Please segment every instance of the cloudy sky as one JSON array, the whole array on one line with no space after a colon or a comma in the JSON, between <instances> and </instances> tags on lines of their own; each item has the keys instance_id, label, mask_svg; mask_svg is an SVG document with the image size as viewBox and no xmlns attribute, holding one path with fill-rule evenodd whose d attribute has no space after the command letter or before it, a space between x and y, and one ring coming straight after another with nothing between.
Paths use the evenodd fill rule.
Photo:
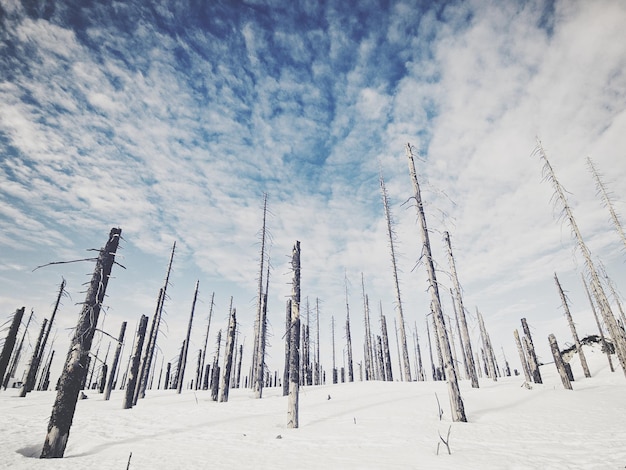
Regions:
<instances>
[{"instance_id":1,"label":"cloudy sky","mask_svg":"<svg viewBox=\"0 0 626 470\"><path fill-rule=\"evenodd\" d=\"M231 295L238 311L241 338L250 349L258 271L263 194L267 193L271 239L270 316L271 370L281 362L284 303L290 292L290 253L296 239L302 243L302 295L312 306L319 297L323 357L329 358L331 316L336 319L338 351L342 351L346 277L358 361L362 352L361 272L374 314L380 304L393 331L394 293L379 185L379 172L385 176L394 221L406 323L423 337L429 304L424 266L419 264L421 245L404 148L409 141L415 148L433 247L443 288L451 287L441 233L450 232L472 326L476 307L484 314L494 342L517 365L512 333L524 315L534 327L541 352L547 356L547 334L554 332L563 344L570 341L553 280L556 271L569 293L575 318L586 335L595 332L578 274L582 265L569 232L551 203L552 189L542 178L542 164L532 153L539 137L568 196L584 238L620 288L625 289L624 249L597 194L585 160L590 156L604 176L619 212L626 208L626 73L626 5L620 1L317 2L245 1L24 2L0 0L0 314L5 320L19 305L35 309L37 324L48 315L62 276L69 282L58 323L57 346L64 350L93 266L88 263L55 265L33 271L37 265L90 257L88 249L102 247L112 226L123 228L122 251L109 288L104 329L115 335L124 319L132 329L141 314L152 315L173 241L178 242L162 347L166 362L173 359L184 336L196 279L200 281L200 298L190 354L201 347L212 292L216 292L213 335L224 325ZM443 308L452 313L447 295Z\"/></svg>"}]
</instances>

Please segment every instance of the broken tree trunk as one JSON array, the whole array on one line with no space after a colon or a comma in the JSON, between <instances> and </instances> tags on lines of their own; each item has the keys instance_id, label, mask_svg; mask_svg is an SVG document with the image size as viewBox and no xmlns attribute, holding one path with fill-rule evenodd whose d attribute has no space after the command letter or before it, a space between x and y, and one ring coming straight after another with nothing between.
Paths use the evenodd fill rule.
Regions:
<instances>
[{"instance_id":1,"label":"broken tree trunk","mask_svg":"<svg viewBox=\"0 0 626 470\"><path fill-rule=\"evenodd\" d=\"M486 359L486 363L488 370L488 375L495 381L497 381L496 366L495 366L493 349L491 343L490 338L485 326L483 317L476 307L477 316L481 332L481 336L483 341L483 345L485 352Z\"/></svg>"},{"instance_id":2,"label":"broken tree trunk","mask_svg":"<svg viewBox=\"0 0 626 470\"><path fill-rule=\"evenodd\" d=\"M98 321L100 311L110 276L121 234L121 228L112 228L104 248L100 250L96 265L77 326L74 332L70 347L59 383L59 389L54 403L46 437L40 458L62 458L65 450L80 390L80 384L84 382L87 371L87 360Z\"/></svg>"},{"instance_id":3,"label":"broken tree trunk","mask_svg":"<svg viewBox=\"0 0 626 470\"><path fill-rule=\"evenodd\" d=\"M572 390L572 386L566 370L566 368L559 348L555 337L553 334L549 334L549 341L555 365L559 373L562 382L565 389Z\"/></svg>"},{"instance_id":4,"label":"broken tree trunk","mask_svg":"<svg viewBox=\"0 0 626 470\"><path fill-rule=\"evenodd\" d=\"M469 376L473 388L479 388L479 384L471 341L462 297L462 293L458 279L455 262L452 251L450 237L448 232L444 232L444 240L447 246L449 263L454 284L455 299L456 301L455 305L458 310L458 313L455 308L455 314L458 314L458 320L460 323L460 334L461 342L464 348L464 355L466 370Z\"/></svg>"},{"instance_id":5,"label":"broken tree trunk","mask_svg":"<svg viewBox=\"0 0 626 470\"><path fill-rule=\"evenodd\" d=\"M561 298L566 318L568 322L576 348L579 358L585 377L589 378L591 376L584 352L577 333L576 328L573 321L565 294L560 283L556 273L555 272L554 277L558 292Z\"/></svg>"},{"instance_id":6,"label":"broken tree trunk","mask_svg":"<svg viewBox=\"0 0 626 470\"><path fill-rule=\"evenodd\" d=\"M203 372L205 368L206 358L206 351L208 343L209 336L211 323L212 315L214 304L214 300L215 292L213 292L211 298L209 314L207 328L205 336L205 339L202 351L200 370L200 376L196 380L196 389L200 389L200 385L203 381Z\"/></svg>"},{"instance_id":7,"label":"broken tree trunk","mask_svg":"<svg viewBox=\"0 0 626 470\"><path fill-rule=\"evenodd\" d=\"M25 397L27 393L33 390L35 384L37 371L39 367L39 359L42 355L41 351L42 340L45 333L48 320L44 318L41 328L28 369L25 382L23 384L20 390L19 397Z\"/></svg>"},{"instance_id":8,"label":"broken tree trunk","mask_svg":"<svg viewBox=\"0 0 626 470\"><path fill-rule=\"evenodd\" d=\"M135 397L135 392L139 376L138 378L142 349L145 338L148 320L148 316L142 315L140 320L135 339L131 362L128 375L124 401L123 405L123 409L129 409L136 404Z\"/></svg>"},{"instance_id":9,"label":"broken tree trunk","mask_svg":"<svg viewBox=\"0 0 626 470\"><path fill-rule=\"evenodd\" d=\"M393 381L392 365L389 344L387 326L386 319L382 312L382 302L380 302L380 318L381 326L382 342L384 359L385 381Z\"/></svg>"},{"instance_id":10,"label":"broken tree trunk","mask_svg":"<svg viewBox=\"0 0 626 470\"><path fill-rule=\"evenodd\" d=\"M292 252L292 267L293 273L291 307L291 321L289 330L291 338L290 355L289 389L288 400L288 415L287 428L299 428L299 363L300 313L299 315L300 303L300 242L297 240Z\"/></svg>"},{"instance_id":11,"label":"broken tree trunk","mask_svg":"<svg viewBox=\"0 0 626 470\"><path fill-rule=\"evenodd\" d=\"M229 388L233 359L237 321L236 320L236 309L233 308L230 315L225 349L224 366L222 373L220 397L219 402L227 402L229 395Z\"/></svg>"},{"instance_id":12,"label":"broken tree trunk","mask_svg":"<svg viewBox=\"0 0 626 470\"><path fill-rule=\"evenodd\" d=\"M2 383L2 388L6 390L9 380L14 377L20 359L25 337L27 333L30 323L34 314L33 309L31 311L19 344L12 356L8 370L4 376L4 379ZM12 346L10 342L7 344L5 339L5 345L10 345L5 347L13 349L15 341L14 340ZM0 366L0 370L6 370L6 366L2 367L1 365ZM7 340L11 337L7 336ZM2 359L0 359L0 363L2 363ZM0 373L0 379L2 376ZM19 331L19 324L18 329ZM23 311L22 314L23 317Z\"/></svg>"},{"instance_id":13,"label":"broken tree trunk","mask_svg":"<svg viewBox=\"0 0 626 470\"><path fill-rule=\"evenodd\" d=\"M527 384L532 382L531 374L524 350L521 343L519 335L518 330L514 330L514 335L520 358L520 360Z\"/></svg>"},{"instance_id":14,"label":"broken tree trunk","mask_svg":"<svg viewBox=\"0 0 626 470\"><path fill-rule=\"evenodd\" d=\"M436 328L436 335L439 340L445 364L445 374L447 378L448 391L451 409L451 414L453 421L467 422L467 420L455 370L452 363L452 356L439 295L438 286L431 249L428 230L418 181L411 146L407 143L406 148L410 175L413 185L417 216L420 222L423 251L428 277Z\"/></svg>"},{"instance_id":15,"label":"broken tree trunk","mask_svg":"<svg viewBox=\"0 0 626 470\"><path fill-rule=\"evenodd\" d=\"M116 350L115 352L111 370L104 394L104 400L109 400L112 389L113 389L116 372L118 368L119 361L124 340L125 333L127 322L123 321L121 326L119 335L118 337Z\"/></svg>"},{"instance_id":16,"label":"broken tree trunk","mask_svg":"<svg viewBox=\"0 0 626 470\"><path fill-rule=\"evenodd\" d=\"M539 368L539 363L535 351L531 333L526 318L522 318L521 321L522 327L525 334L523 338L524 345L526 349L530 371L534 382L539 384L543 383Z\"/></svg>"},{"instance_id":17,"label":"broken tree trunk","mask_svg":"<svg viewBox=\"0 0 626 470\"><path fill-rule=\"evenodd\" d=\"M4 343L2 351L0 354L0 377L4 377L16 342L18 332L23 316L25 309L24 307L16 310Z\"/></svg>"},{"instance_id":18,"label":"broken tree trunk","mask_svg":"<svg viewBox=\"0 0 626 470\"><path fill-rule=\"evenodd\" d=\"M187 359L189 347L189 341L190 339L193 320L197 298L199 285L199 280L197 280L195 287L194 294L190 316L188 326L186 338L184 347L182 353L181 367L178 373L178 382L177 393L180 394L182 390Z\"/></svg>"}]
</instances>

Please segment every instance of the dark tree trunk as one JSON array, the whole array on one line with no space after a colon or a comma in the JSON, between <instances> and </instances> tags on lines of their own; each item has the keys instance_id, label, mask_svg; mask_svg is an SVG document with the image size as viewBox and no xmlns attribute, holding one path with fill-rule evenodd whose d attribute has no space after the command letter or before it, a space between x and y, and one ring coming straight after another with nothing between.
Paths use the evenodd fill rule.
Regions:
<instances>
[{"instance_id":1,"label":"dark tree trunk","mask_svg":"<svg viewBox=\"0 0 626 470\"><path fill-rule=\"evenodd\" d=\"M237 322L236 319L236 309L233 308L231 312L225 348L224 367L222 378L220 402L227 402L229 396L230 380L233 361L233 357L235 340Z\"/></svg>"},{"instance_id":2,"label":"dark tree trunk","mask_svg":"<svg viewBox=\"0 0 626 470\"><path fill-rule=\"evenodd\" d=\"M104 248L100 252L79 320L75 331L60 380L58 393L53 407L46 438L42 450L41 458L59 458L63 457L75 411L81 384L85 380L87 369L87 361L98 321L100 310L105 294L122 230L114 227L110 232L108 240Z\"/></svg>"},{"instance_id":3,"label":"dark tree trunk","mask_svg":"<svg viewBox=\"0 0 626 470\"><path fill-rule=\"evenodd\" d=\"M114 356L113 362L110 375L105 389L104 396L104 400L110 400L110 395L114 385L114 381L116 374L118 368L120 355L124 340L125 333L127 322L123 321L121 326L119 335L118 337L116 350Z\"/></svg>"},{"instance_id":4,"label":"dark tree trunk","mask_svg":"<svg viewBox=\"0 0 626 470\"><path fill-rule=\"evenodd\" d=\"M135 342L135 346L132 357L131 366L129 372L128 379L125 391L125 397L123 405L123 409L130 409L135 403L135 392L137 384L142 350L147 328L148 316L142 315L139 325Z\"/></svg>"},{"instance_id":5,"label":"dark tree trunk","mask_svg":"<svg viewBox=\"0 0 626 470\"><path fill-rule=\"evenodd\" d=\"M25 397L27 393L33 390L36 380L36 376L39 366L40 351L43 337L45 333L48 320L44 319L42 323L41 329L33 353L29 366L25 382L24 383L21 388L19 396L21 397Z\"/></svg>"},{"instance_id":6,"label":"dark tree trunk","mask_svg":"<svg viewBox=\"0 0 626 470\"><path fill-rule=\"evenodd\" d=\"M18 330L22 320L25 309L24 307L16 310L8 333L3 346L2 352L0 355L0 377L4 377L16 342Z\"/></svg>"},{"instance_id":7,"label":"dark tree trunk","mask_svg":"<svg viewBox=\"0 0 626 470\"><path fill-rule=\"evenodd\" d=\"M1 386L6 390L10 378L14 377L20 358L25 337L32 318L34 314L31 309L31 312L19 344L13 355L8 371L4 376L4 379ZM5 347L13 349L15 342L13 339L13 345L11 345L10 338L10 333L5 341L5 343ZM23 317L24 309L23 306L21 316L19 321L17 327L19 331L19 323L21 323L21 317ZM6 370L6 366L0 366L0 370ZM3 377L4 372L0 374L0 378ZM1 358L0 363L1 364L3 360ZM4 357L4 353L0 357ZM15 334L17 336L17 330Z\"/></svg>"}]
</instances>

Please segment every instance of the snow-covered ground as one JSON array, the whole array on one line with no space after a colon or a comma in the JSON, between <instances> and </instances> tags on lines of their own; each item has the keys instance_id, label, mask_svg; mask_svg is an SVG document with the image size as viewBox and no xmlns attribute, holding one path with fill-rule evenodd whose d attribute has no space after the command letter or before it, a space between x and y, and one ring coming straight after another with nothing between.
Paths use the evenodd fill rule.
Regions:
<instances>
[{"instance_id":1,"label":"snow-covered ground","mask_svg":"<svg viewBox=\"0 0 626 470\"><path fill-rule=\"evenodd\" d=\"M482 378L480 389L471 389L468 380L460 383L469 423L450 423L446 384L433 382L363 382L300 388L300 429L287 429L287 402L278 389L265 389L263 399L257 401L249 390L232 390L229 403L211 402L209 392L152 391L131 410L121 410L123 392L115 391L107 403L96 392L79 402L64 459L38 460L56 392L32 392L25 398L17 398L17 389L0 393L0 468L25 469L125 469L132 451L130 469L197 469L201 468L260 469L391 469L622 469L626 467L626 379L620 368L611 374L605 357L597 348L585 347L593 377L583 378L576 356L571 362L575 378L574 391L565 391L552 363L541 367L545 384L523 388L523 376L502 378L497 382ZM450 456L442 444L437 456L439 433L445 438L450 426ZM445 414L440 422L435 394Z\"/></svg>"}]
</instances>

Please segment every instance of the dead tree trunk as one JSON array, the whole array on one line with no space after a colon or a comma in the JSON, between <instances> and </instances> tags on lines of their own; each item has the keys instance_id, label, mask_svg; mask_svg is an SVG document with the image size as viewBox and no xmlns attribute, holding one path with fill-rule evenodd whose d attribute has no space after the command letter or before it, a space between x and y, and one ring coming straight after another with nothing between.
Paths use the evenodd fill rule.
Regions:
<instances>
[{"instance_id":1,"label":"dead tree trunk","mask_svg":"<svg viewBox=\"0 0 626 470\"><path fill-rule=\"evenodd\" d=\"M264 264L265 260L266 228L267 204L267 193L263 194L263 216L261 236L260 261L257 300L257 309L254 326L254 336L250 386L258 393L258 383L263 381L263 369L259 370L258 362L260 353L260 344L262 324L261 320L263 313L263 298L264 294L263 289ZM259 379L258 373L262 374Z\"/></svg>"},{"instance_id":2,"label":"dead tree trunk","mask_svg":"<svg viewBox=\"0 0 626 470\"><path fill-rule=\"evenodd\" d=\"M394 328L396 341L398 362L400 375L400 381L403 381L402 357L400 351L400 343L398 335L398 329L396 319L394 316Z\"/></svg>"},{"instance_id":3,"label":"dead tree trunk","mask_svg":"<svg viewBox=\"0 0 626 470\"><path fill-rule=\"evenodd\" d=\"M390 352L386 319L382 312L382 301L380 304L380 317L382 338L382 342L385 367L385 381L393 381L393 377L391 357Z\"/></svg>"},{"instance_id":4,"label":"dead tree trunk","mask_svg":"<svg viewBox=\"0 0 626 470\"><path fill-rule=\"evenodd\" d=\"M346 304L346 308L347 312L345 329L346 333L347 352L348 358L348 381L353 383L354 377L352 347L350 325L350 316L348 299L347 276L345 278Z\"/></svg>"},{"instance_id":5,"label":"dead tree trunk","mask_svg":"<svg viewBox=\"0 0 626 470\"><path fill-rule=\"evenodd\" d=\"M316 298L316 341L315 364L315 379L314 381L315 385L321 385L321 376L320 353L320 338L319 315L319 298Z\"/></svg>"},{"instance_id":6,"label":"dead tree trunk","mask_svg":"<svg viewBox=\"0 0 626 470\"><path fill-rule=\"evenodd\" d=\"M586 282L583 274L581 272L581 277L587 297L590 303L591 308L599 333L601 340L602 348L606 355L608 360L611 372L615 371L612 360L611 356L611 352L609 348L599 319L597 314L593 300L591 296Z\"/></svg>"},{"instance_id":7,"label":"dead tree trunk","mask_svg":"<svg viewBox=\"0 0 626 470\"><path fill-rule=\"evenodd\" d=\"M425 373L423 365L421 349L418 331L417 326L417 322L415 322L415 346L417 358L416 359L416 381L426 381Z\"/></svg>"},{"instance_id":8,"label":"dead tree trunk","mask_svg":"<svg viewBox=\"0 0 626 470\"><path fill-rule=\"evenodd\" d=\"M591 376L583 349L578 336L570 311L565 294L560 283L556 273L555 272L554 277L558 292L561 298L564 310L576 348L585 377L589 378Z\"/></svg>"},{"instance_id":9,"label":"dead tree trunk","mask_svg":"<svg viewBox=\"0 0 626 470\"><path fill-rule=\"evenodd\" d=\"M112 389L113 389L116 372L118 368L119 360L124 340L125 333L127 322L123 321L121 327L120 332L118 337L116 350L115 352L111 370L104 394L104 400L109 400Z\"/></svg>"},{"instance_id":10,"label":"dead tree trunk","mask_svg":"<svg viewBox=\"0 0 626 470\"><path fill-rule=\"evenodd\" d=\"M365 339L364 343L365 353L364 357L365 367L365 380L372 380L374 375L374 363L372 339L371 327L370 323L369 304L368 296L365 292L364 279L363 273L361 273L362 292L364 313Z\"/></svg>"},{"instance_id":11,"label":"dead tree trunk","mask_svg":"<svg viewBox=\"0 0 626 470\"><path fill-rule=\"evenodd\" d=\"M2 387L6 390L9 380L14 377L20 359L24 341L29 325L35 312L31 311L19 344L14 353L9 363L7 358L8 372L0 374L0 378L5 377L2 383ZM7 369L7 366L3 366L4 348L8 348L13 349L15 344L15 340L11 340L11 327L5 341L2 354L0 354L0 372ZM24 306L17 327L19 332L19 325L24 312ZM20 309L18 309L14 315L15 316ZM15 334L17 337L17 330Z\"/></svg>"},{"instance_id":12,"label":"dead tree trunk","mask_svg":"<svg viewBox=\"0 0 626 470\"><path fill-rule=\"evenodd\" d=\"M456 374L452 362L452 356L439 295L438 286L431 249L428 230L413 158L411 146L407 143L406 150L407 156L409 163L409 170L414 189L417 214L421 227L421 231L425 261L429 280L429 289L431 292L431 296L436 328L436 333L440 343L445 364L445 373L447 378L448 388L451 410L451 414L453 421L467 422L467 420Z\"/></svg>"},{"instance_id":13,"label":"dead tree trunk","mask_svg":"<svg viewBox=\"0 0 626 470\"><path fill-rule=\"evenodd\" d=\"M132 356L125 392L125 396L123 405L123 409L128 409L135 405L135 392L139 376L138 378L142 349L145 338L148 320L148 316L142 315L138 328L134 344L135 344Z\"/></svg>"},{"instance_id":14,"label":"dead tree trunk","mask_svg":"<svg viewBox=\"0 0 626 470\"><path fill-rule=\"evenodd\" d=\"M22 320L25 309L24 307L16 310L12 321L0 355L0 377L4 377L17 339L18 330Z\"/></svg>"},{"instance_id":15,"label":"dead tree trunk","mask_svg":"<svg viewBox=\"0 0 626 470\"><path fill-rule=\"evenodd\" d=\"M235 339L237 323L236 318L236 309L233 308L230 315L226 343L225 347L224 366L222 373L222 378L221 385L220 402L227 402L229 395L229 388L231 372L233 362L233 358Z\"/></svg>"},{"instance_id":16,"label":"dead tree trunk","mask_svg":"<svg viewBox=\"0 0 626 470\"><path fill-rule=\"evenodd\" d=\"M410 382L411 380L410 363L406 335L405 323L401 299L398 276L394 242L393 221L389 207L388 196L383 177L381 172L380 177L380 183L384 209L387 226L387 232L391 256L392 267L398 312L398 316L402 353L403 375L403 380Z\"/></svg>"},{"instance_id":17,"label":"dead tree trunk","mask_svg":"<svg viewBox=\"0 0 626 470\"><path fill-rule=\"evenodd\" d=\"M522 327L525 334L523 339L525 348L526 348L529 366L534 382L540 384L542 383L542 379L539 368L539 363L535 351L531 333L527 322L525 318L522 318L521 321Z\"/></svg>"},{"instance_id":18,"label":"dead tree trunk","mask_svg":"<svg viewBox=\"0 0 626 470\"><path fill-rule=\"evenodd\" d=\"M48 389L50 380L50 370L53 359L55 354L55 350L52 350L47 361L46 366L42 374L42 378L39 385L38 390L45 391Z\"/></svg>"},{"instance_id":19,"label":"dead tree trunk","mask_svg":"<svg viewBox=\"0 0 626 470\"><path fill-rule=\"evenodd\" d=\"M555 337L552 333L548 337L555 365L559 373L562 382L565 389L572 390L572 386L570 380L566 371L566 368L559 348Z\"/></svg>"},{"instance_id":20,"label":"dead tree trunk","mask_svg":"<svg viewBox=\"0 0 626 470\"><path fill-rule=\"evenodd\" d=\"M236 383L235 388L240 388L241 367L242 367L243 348L243 344L239 345L239 350L238 361L236 377Z\"/></svg>"},{"instance_id":21,"label":"dead tree trunk","mask_svg":"<svg viewBox=\"0 0 626 470\"><path fill-rule=\"evenodd\" d=\"M40 331L28 369L26 379L21 387L19 397L25 397L27 393L33 390L35 384L37 371L39 367L39 359L41 355L41 351L42 340L45 333L48 320L44 319L42 323Z\"/></svg>"},{"instance_id":22,"label":"dead tree trunk","mask_svg":"<svg viewBox=\"0 0 626 470\"><path fill-rule=\"evenodd\" d=\"M179 371L178 383L177 392L179 394L182 392L183 382L186 365L192 326L199 285L199 279L195 286L194 296L189 320L186 338L185 343L185 347L183 348L182 355L181 367Z\"/></svg>"},{"instance_id":23,"label":"dead tree trunk","mask_svg":"<svg viewBox=\"0 0 626 470\"><path fill-rule=\"evenodd\" d=\"M429 327L428 317L426 317L426 322L427 338L428 342L429 354L431 366L431 372L433 380L433 381L437 381L438 380L437 375L437 369L435 364L433 355L431 338L430 334Z\"/></svg>"},{"instance_id":24,"label":"dead tree trunk","mask_svg":"<svg viewBox=\"0 0 626 470\"><path fill-rule=\"evenodd\" d=\"M287 396L289 392L289 374L290 370L291 326L291 298L286 303L286 314L285 337L285 357L283 377L283 396Z\"/></svg>"},{"instance_id":25,"label":"dead tree trunk","mask_svg":"<svg viewBox=\"0 0 626 470\"><path fill-rule=\"evenodd\" d=\"M463 302L462 293L456 269L456 266L452 251L450 237L448 232L444 232L444 240L447 246L448 258L454 285L455 298L456 302L452 301L455 308L455 315L458 315L457 320L460 325L459 331L461 343L464 348L463 355L465 363L466 371L471 381L472 388L479 388L478 378L474 361L474 356Z\"/></svg>"},{"instance_id":26,"label":"dead tree trunk","mask_svg":"<svg viewBox=\"0 0 626 470\"><path fill-rule=\"evenodd\" d=\"M332 316L331 319L331 329L332 343L332 347L333 379L333 384L337 384L338 382L338 373L336 365L336 356L335 341L334 316Z\"/></svg>"},{"instance_id":27,"label":"dead tree trunk","mask_svg":"<svg viewBox=\"0 0 626 470\"><path fill-rule=\"evenodd\" d=\"M585 267L590 280L590 285L592 293L596 300L602 316L609 332L614 342L617 355L624 373L626 376L626 334L624 330L619 327L611 310L609 302L602 286L595 266L592 260L590 252L581 235L566 198L564 189L560 184L548 160L540 141L538 141L534 153L537 154L544 163L543 173L545 178L552 184L555 190L555 194L562 205L564 215L577 241L577 245L585 261Z\"/></svg>"},{"instance_id":28,"label":"dead tree trunk","mask_svg":"<svg viewBox=\"0 0 626 470\"><path fill-rule=\"evenodd\" d=\"M85 380L87 362L101 307L103 301L122 230L114 227L110 232L108 240L104 248L100 250L96 265L83 307L70 347L59 383L59 389L54 403L46 437L42 451L41 458L59 458L63 457L80 390L80 384Z\"/></svg>"},{"instance_id":29,"label":"dead tree trunk","mask_svg":"<svg viewBox=\"0 0 626 470\"><path fill-rule=\"evenodd\" d=\"M200 375L196 381L196 388L197 390L202 382L202 375L205 368L206 358L206 351L208 343L209 336L211 323L212 313L214 305L214 300L215 292L213 292L211 298L209 314L207 327L204 344L202 350L200 371Z\"/></svg>"},{"instance_id":30,"label":"dead tree trunk","mask_svg":"<svg viewBox=\"0 0 626 470\"><path fill-rule=\"evenodd\" d=\"M290 355L290 363L288 405L288 415L287 428L299 428L299 359L300 317L299 311L300 307L300 242L297 240L292 252L292 267L293 271L291 313L291 321L289 330L291 338Z\"/></svg>"},{"instance_id":31,"label":"dead tree trunk","mask_svg":"<svg viewBox=\"0 0 626 470\"><path fill-rule=\"evenodd\" d=\"M497 376L493 350L488 332L487 332L482 314L476 309L477 316L481 332L481 336L483 341L483 346L485 351L487 368L488 368L488 375L495 381L497 381Z\"/></svg>"},{"instance_id":32,"label":"dead tree trunk","mask_svg":"<svg viewBox=\"0 0 626 470\"><path fill-rule=\"evenodd\" d=\"M256 373L255 397L259 399L262 398L262 393L264 382L266 341L267 329L267 320L269 277L269 262L268 265L266 275L266 282L265 291L262 296L262 305L261 314L258 333L259 333L257 348Z\"/></svg>"},{"instance_id":33,"label":"dead tree trunk","mask_svg":"<svg viewBox=\"0 0 626 470\"><path fill-rule=\"evenodd\" d=\"M531 375L529 367L524 350L521 343L519 335L518 330L514 330L514 335L520 358L520 360L525 377L526 382L530 384L532 382Z\"/></svg>"}]
</instances>

